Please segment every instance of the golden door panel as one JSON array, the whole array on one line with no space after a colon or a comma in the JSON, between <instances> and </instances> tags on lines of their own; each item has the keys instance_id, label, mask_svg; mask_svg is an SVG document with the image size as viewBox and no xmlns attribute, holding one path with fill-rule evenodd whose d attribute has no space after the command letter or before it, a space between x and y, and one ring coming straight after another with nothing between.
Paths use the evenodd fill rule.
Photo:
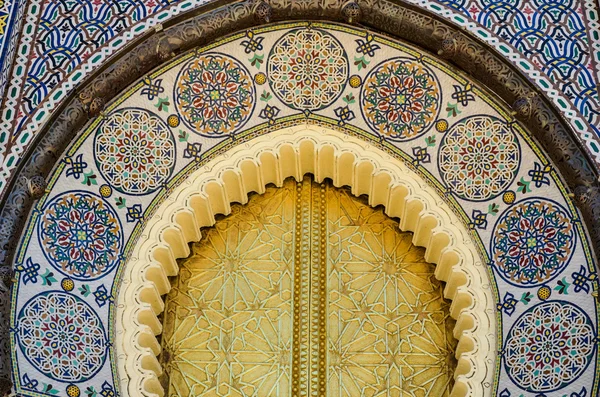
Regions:
<instances>
[{"instance_id":1,"label":"golden door panel","mask_svg":"<svg viewBox=\"0 0 600 397\"><path fill-rule=\"evenodd\" d=\"M329 353L328 397L355 396L443 396L447 394L454 371L453 355L456 342L451 333L455 323L449 318L449 303L442 298L442 285L434 276L434 266L424 261L424 249L412 245L412 233L400 232L397 222L386 216L380 208L374 209L345 190L336 189L328 186L326 190L328 251L327 265L328 289L328 328Z\"/></svg>"},{"instance_id":2,"label":"golden door panel","mask_svg":"<svg viewBox=\"0 0 600 397\"><path fill-rule=\"evenodd\" d=\"M399 231L398 222L387 217L380 208L372 208L363 199L352 196L347 190L313 182L306 177L301 183L288 179L281 188L269 187L264 195L252 195L247 205L232 205L232 213L204 231L202 241L193 244L191 257L180 261L180 274L172 280L173 288L166 298L161 358L165 371L163 382L169 396L420 396L447 396L452 385L456 342L452 336L453 322L449 315L449 303L442 298L442 285L434 276L434 266L424 261L424 250L411 244L412 234Z\"/></svg>"},{"instance_id":3,"label":"golden door panel","mask_svg":"<svg viewBox=\"0 0 600 397\"><path fill-rule=\"evenodd\" d=\"M167 295L162 344L166 353L162 355L168 377L168 395L175 396L289 396L292 333L292 282L294 202L294 188L269 189L265 195L254 197L248 206L234 205L230 216L218 221L215 227L203 230L202 242L192 245L192 254L185 260L180 261L180 275L173 280L173 290Z\"/></svg>"}]
</instances>

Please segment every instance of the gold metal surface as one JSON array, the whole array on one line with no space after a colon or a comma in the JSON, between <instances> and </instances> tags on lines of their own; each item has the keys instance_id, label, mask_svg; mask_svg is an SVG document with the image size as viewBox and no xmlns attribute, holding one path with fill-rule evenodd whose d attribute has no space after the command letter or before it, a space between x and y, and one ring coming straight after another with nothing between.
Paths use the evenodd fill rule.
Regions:
<instances>
[{"instance_id":1,"label":"gold metal surface","mask_svg":"<svg viewBox=\"0 0 600 397\"><path fill-rule=\"evenodd\" d=\"M434 265L425 262L423 249L411 245L412 234L399 231L398 222L387 217L380 208L372 208L363 199L354 197L347 190L313 182L307 177L300 184L288 179L282 188L269 187L264 195L253 195L246 205L232 205L232 213L204 231L202 241L193 244L191 257L180 261L180 274L172 280L173 288L166 298L161 360L165 369L163 380L169 396L332 396L397 396L440 397L449 395L455 367L454 354L456 342L452 335L454 322L449 315L449 302L443 299L441 283L434 277Z\"/></svg>"}]
</instances>

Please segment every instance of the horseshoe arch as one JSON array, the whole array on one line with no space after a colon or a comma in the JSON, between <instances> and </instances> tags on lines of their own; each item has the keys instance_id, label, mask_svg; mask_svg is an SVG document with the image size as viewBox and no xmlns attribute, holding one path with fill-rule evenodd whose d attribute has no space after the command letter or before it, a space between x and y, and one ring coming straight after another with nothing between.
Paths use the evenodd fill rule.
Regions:
<instances>
[{"instance_id":1,"label":"horseshoe arch","mask_svg":"<svg viewBox=\"0 0 600 397\"><path fill-rule=\"evenodd\" d=\"M26 396L41 392L37 377L71 395L88 389L107 393L118 390L134 395L160 395L157 334L161 331L155 316L163 309L160 296L169 289L167 277L177 273L175 258L188 256L186 243L199 238L199 227L214 224L214 213L228 213L230 201L244 202L249 191L262 192L266 183L280 184L285 177L314 173L318 181L329 176L337 185L350 185L356 194L368 194L372 205L382 204L391 216L400 216L401 228L414 231L414 244L427 247L427 259L438 264L436 275L447 283L446 296L453 299L452 314L458 321L455 335L459 340L455 396L476 396L507 392L558 393L566 387L592 394L597 392L597 312L595 262L584 222L553 162L498 98L445 62L414 47L361 28L321 22L289 22L235 33L207 46L179 56L131 86L88 125L64 153L52 173L48 188L30 216L16 259L11 318L15 389ZM55 343L56 333L45 330L42 319L54 312L58 322L74 321L93 343L68 346L82 370L58 359L42 343ZM549 328L561 330L548 337L541 326L540 345L528 349L522 329L529 329L548 312ZM567 330L574 320L577 333Z\"/></svg>"}]
</instances>

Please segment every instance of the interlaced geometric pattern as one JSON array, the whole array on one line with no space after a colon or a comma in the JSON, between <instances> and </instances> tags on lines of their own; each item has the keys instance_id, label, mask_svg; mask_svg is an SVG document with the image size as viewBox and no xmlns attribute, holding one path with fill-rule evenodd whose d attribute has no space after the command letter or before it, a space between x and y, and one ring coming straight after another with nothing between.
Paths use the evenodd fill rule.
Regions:
<instances>
[{"instance_id":1,"label":"interlaced geometric pattern","mask_svg":"<svg viewBox=\"0 0 600 397\"><path fill-rule=\"evenodd\" d=\"M515 285L538 286L550 280L562 272L569 262L576 246L577 237L574 226L566 210L560 205L550 200L536 199L528 199L520 202L507 209L501 216L494 230L491 245L491 251L494 265L503 279Z\"/></svg>"},{"instance_id":2,"label":"interlaced geometric pattern","mask_svg":"<svg viewBox=\"0 0 600 397\"><path fill-rule=\"evenodd\" d=\"M358 200L347 191L327 188L328 279L329 307L328 313L329 373L328 397L359 396L425 396L429 397L448 396L455 370L454 351L457 343L452 334L455 322L449 315L449 302L442 298L443 285L434 275L435 265L425 262L423 248L412 245L412 233L400 231L398 223L385 215L381 209L373 209L363 200Z\"/></svg>"},{"instance_id":3,"label":"interlaced geometric pattern","mask_svg":"<svg viewBox=\"0 0 600 397\"><path fill-rule=\"evenodd\" d=\"M361 95L361 108L366 120L371 128L380 135L401 141L413 139L425 133L432 125L440 110L441 89L435 75L426 67L422 63L412 59L399 58L387 61L376 68L367 76Z\"/></svg>"},{"instance_id":4,"label":"interlaced geometric pattern","mask_svg":"<svg viewBox=\"0 0 600 397\"><path fill-rule=\"evenodd\" d=\"M173 290L167 295L162 344L165 349L161 357L168 376L169 396L290 396L291 381L290 377L292 342L292 301L294 206L294 182L281 189L269 189L262 197L255 196L247 206L232 205L232 214L216 223L215 227L203 231L202 243L193 244L191 257L180 262L180 273L173 283Z\"/></svg>"},{"instance_id":5,"label":"interlaced geometric pattern","mask_svg":"<svg viewBox=\"0 0 600 397\"><path fill-rule=\"evenodd\" d=\"M349 65L346 53L339 41L329 33L315 29L298 29L285 34L273 47L269 56L267 67L269 82L274 93L283 102L294 109L315 111L323 108L334 102L342 92L348 79Z\"/></svg>"},{"instance_id":6,"label":"interlaced geometric pattern","mask_svg":"<svg viewBox=\"0 0 600 397\"><path fill-rule=\"evenodd\" d=\"M38 228L38 235L42 250L47 259L54 268L66 275L79 280L87 280L102 277L112 270L119 261L119 254L122 248L122 228L114 210L105 201L98 197L85 192L68 192L58 196L48 203L41 216Z\"/></svg>"},{"instance_id":7,"label":"interlaced geometric pattern","mask_svg":"<svg viewBox=\"0 0 600 397\"><path fill-rule=\"evenodd\" d=\"M398 223L348 192L306 179L301 183L288 179L282 188L267 188L266 194L252 196L247 205L233 205L231 214L204 231L202 241L194 244L191 256L180 262L180 271L166 300L161 360L167 373L163 381L169 396L207 395L257 396L449 396L455 365L453 357L456 341L452 336L454 322L449 315L449 304L442 296L442 285L434 276L434 265L425 262L423 249L411 245L412 234L400 232Z\"/></svg>"},{"instance_id":8,"label":"interlaced geometric pattern","mask_svg":"<svg viewBox=\"0 0 600 397\"><path fill-rule=\"evenodd\" d=\"M479 115L466 118L456 123L446 134L441 141L438 160L440 173L449 190L465 200L476 201L483 201L494 197L502 193L514 180L520 165L520 148L516 137L504 122L492 116Z\"/></svg>"},{"instance_id":9,"label":"interlaced geometric pattern","mask_svg":"<svg viewBox=\"0 0 600 397\"><path fill-rule=\"evenodd\" d=\"M530 392L551 392L565 387L582 374L589 364L595 349L595 335L591 321L585 312L571 303L560 301L553 301L539 304L525 312L515 323L509 333L504 351L504 360L506 371L513 381L521 388Z\"/></svg>"},{"instance_id":10,"label":"interlaced geometric pattern","mask_svg":"<svg viewBox=\"0 0 600 397\"><path fill-rule=\"evenodd\" d=\"M102 323L93 309L86 303L76 296L61 292L45 292L34 297L23 307L19 315L17 337L20 348L25 357L35 368L51 378L64 382L80 382L89 379L101 368L105 360L108 344Z\"/></svg>"},{"instance_id":11,"label":"interlaced geometric pattern","mask_svg":"<svg viewBox=\"0 0 600 397\"><path fill-rule=\"evenodd\" d=\"M239 62L231 57L218 54L205 54L195 58L184 67L178 75L174 90L175 105L185 124L194 131L209 137L222 136L232 134L247 122L254 107L255 99L254 84L247 69Z\"/></svg>"},{"instance_id":12,"label":"interlaced geometric pattern","mask_svg":"<svg viewBox=\"0 0 600 397\"><path fill-rule=\"evenodd\" d=\"M99 170L106 180L119 191L130 194L139 195L150 193L162 186L170 176L175 162L175 143L172 135L166 124L156 115L146 110L133 108L127 108L112 113L98 128L94 143L94 155Z\"/></svg>"}]
</instances>

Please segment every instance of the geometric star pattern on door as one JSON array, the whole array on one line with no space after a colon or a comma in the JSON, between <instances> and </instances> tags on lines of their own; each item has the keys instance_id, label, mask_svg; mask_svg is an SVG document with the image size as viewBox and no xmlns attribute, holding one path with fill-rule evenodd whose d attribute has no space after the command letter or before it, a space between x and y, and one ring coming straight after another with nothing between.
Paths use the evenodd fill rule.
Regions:
<instances>
[{"instance_id":1,"label":"geometric star pattern on door","mask_svg":"<svg viewBox=\"0 0 600 397\"><path fill-rule=\"evenodd\" d=\"M203 240L193 244L191 256L180 261L180 274L173 280L173 288L167 297L162 344L164 348L161 358L167 374L163 381L169 396L200 395L278 396L319 394L338 397L374 395L389 396L445 396L451 388L455 364L453 356L456 343L452 335L454 322L449 315L449 302L443 299L443 284L434 277L434 265L424 262L424 249L412 245L412 234L399 231L398 222L343 189L337 189L328 184L317 184L306 178L300 184L288 178L282 188L269 187L264 195L253 195L247 205L233 204L231 214L203 232Z\"/></svg>"},{"instance_id":2,"label":"geometric star pattern on door","mask_svg":"<svg viewBox=\"0 0 600 397\"><path fill-rule=\"evenodd\" d=\"M375 210L363 200L358 200L346 190L327 189L326 201L328 218L327 231L329 251L328 264L329 316L328 321L329 359L329 396L443 396L450 391L455 368L454 355L456 341L452 335L455 322L449 315L449 302L443 298L443 284L434 277L434 265L423 260L424 249L412 244L412 233L399 231L398 222L387 217L381 209Z\"/></svg>"}]
</instances>

